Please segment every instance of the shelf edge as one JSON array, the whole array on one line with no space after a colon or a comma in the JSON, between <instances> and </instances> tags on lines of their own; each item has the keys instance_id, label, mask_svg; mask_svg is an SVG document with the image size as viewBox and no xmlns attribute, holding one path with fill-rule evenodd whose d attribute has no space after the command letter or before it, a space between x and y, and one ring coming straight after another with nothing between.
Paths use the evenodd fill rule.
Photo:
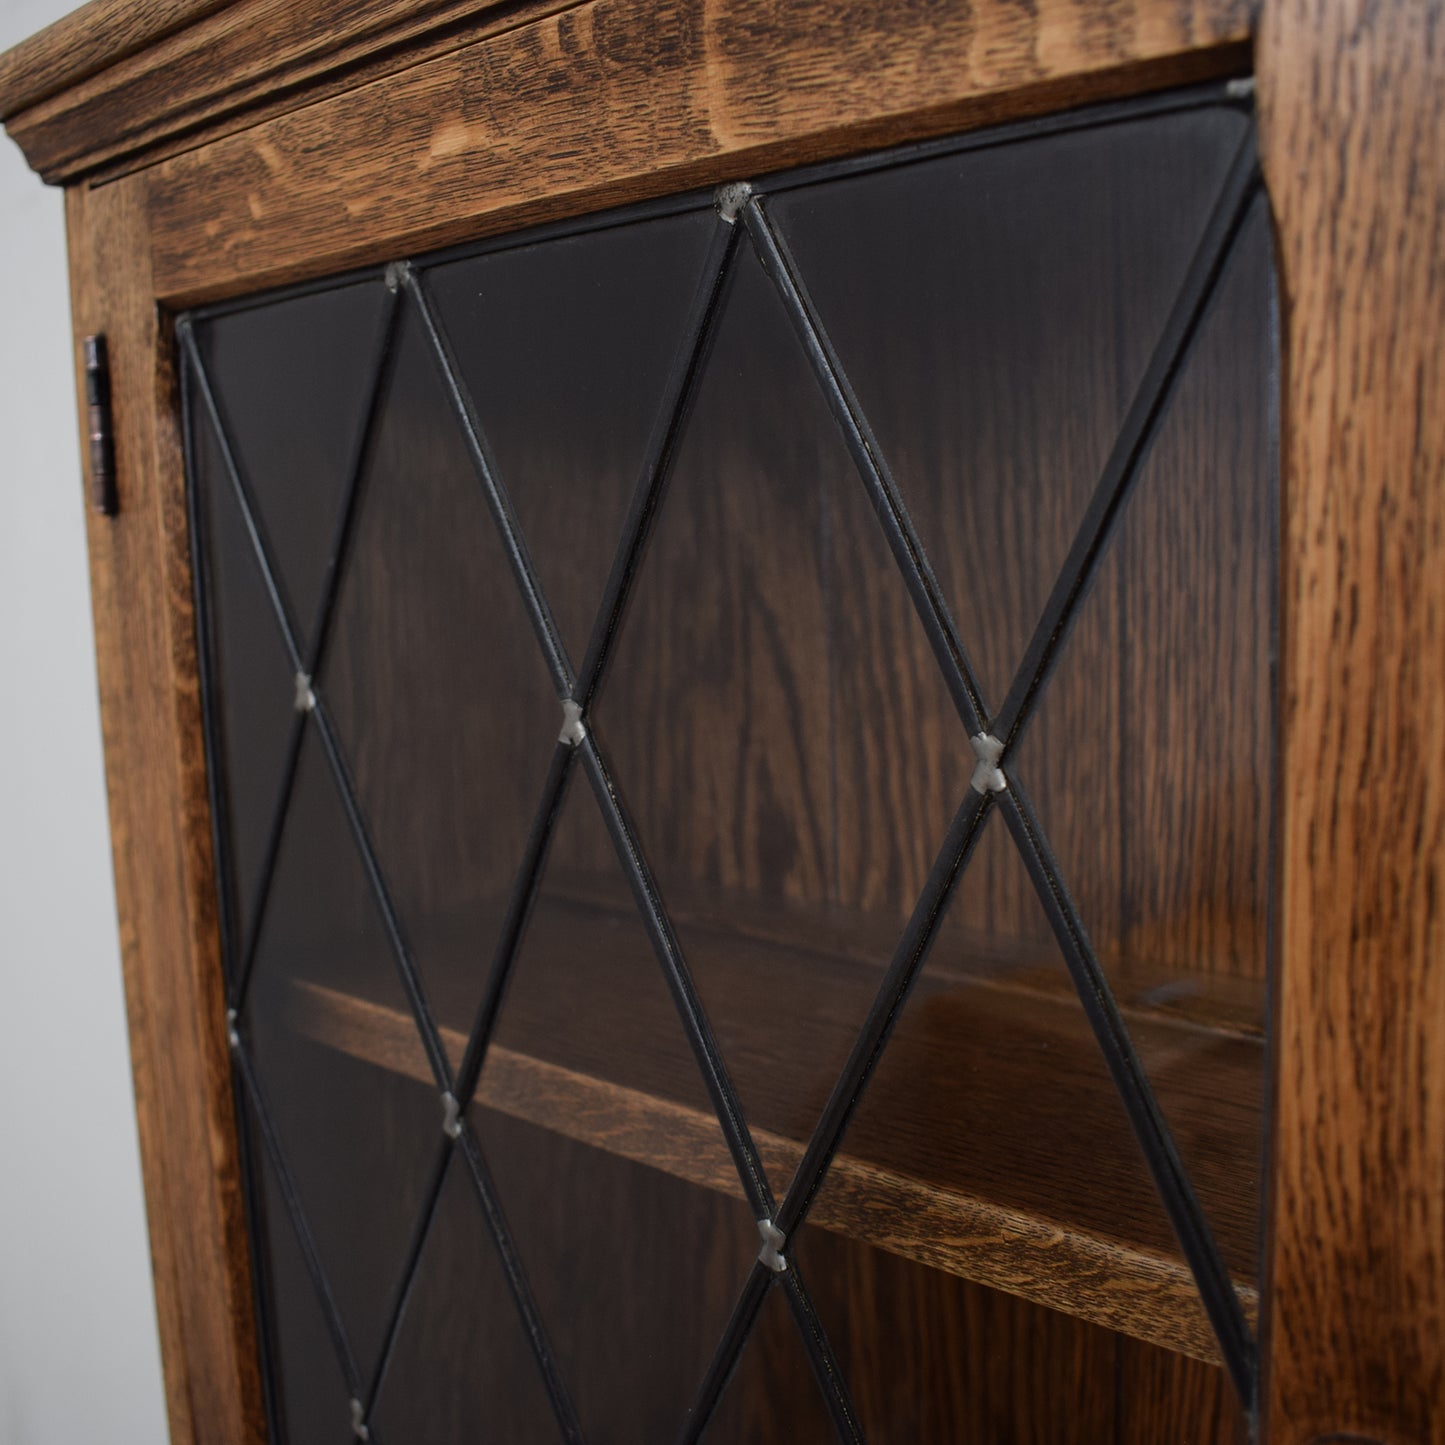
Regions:
<instances>
[{"instance_id":1,"label":"shelf edge","mask_svg":"<svg viewBox=\"0 0 1445 1445\"><path fill-rule=\"evenodd\" d=\"M1183 1261L1136 1249L971 1195L956 1193L841 1153L810 1217L813 1223L883 1250L1206 1362L1219 1363L1218 1347ZM714 1117L701 1110L494 1044L476 1096L481 1106L714 1191L742 1198L737 1177ZM294 982L290 988L284 1021L304 1038L431 1087L433 1079L411 1021L391 1008L317 984ZM800 1143L756 1128L752 1135L771 1179L790 1180L803 1151ZM458 1030L440 1030L450 1056L459 1058L467 1041ZM1257 1308L1257 1290L1238 1285L1247 1313Z\"/></svg>"}]
</instances>

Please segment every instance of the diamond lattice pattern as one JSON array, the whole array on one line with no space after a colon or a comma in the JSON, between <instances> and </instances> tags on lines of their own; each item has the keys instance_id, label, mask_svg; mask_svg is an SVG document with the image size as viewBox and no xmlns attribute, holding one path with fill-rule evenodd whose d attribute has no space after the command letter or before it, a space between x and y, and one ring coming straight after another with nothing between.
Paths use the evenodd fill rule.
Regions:
<instances>
[{"instance_id":1,"label":"diamond lattice pattern","mask_svg":"<svg viewBox=\"0 0 1445 1445\"><path fill-rule=\"evenodd\" d=\"M1249 1279L1259 1209L1212 1137L1170 1127L1209 1080L1181 1076L1160 1029L1123 1004L1172 998L1160 955L1183 948L1200 977L1262 978L1268 866L1269 473L1267 236L1247 115L1216 93L948 143L478 249L180 322L231 1017L277 1428L294 1442L327 1427L377 1441L742 1439L765 1416L796 1437L878 1435L875 1404L850 1392L859 1325L815 1304L799 1260L809 1221L843 1218L863 1158L905 1177L930 1146L964 1174L1001 1151L1024 1178L1093 1127L1064 1092L1008 1135L1009 1076L1074 1060L1075 1097L1098 1098L1099 1190L1079 1175L1079 1214L1108 1236L1106 1197L1133 1199L1134 1232L1177 1256L1243 1400L1254 1388ZM1000 980L1038 980L1058 1022L1053 1064L1029 1061L998 1032ZM916 1089L967 1100L931 1143L898 1131ZM1190 757L1182 780L1148 773L1149 748ZM1036 1042L1039 1013L1013 1010Z\"/></svg>"}]
</instances>

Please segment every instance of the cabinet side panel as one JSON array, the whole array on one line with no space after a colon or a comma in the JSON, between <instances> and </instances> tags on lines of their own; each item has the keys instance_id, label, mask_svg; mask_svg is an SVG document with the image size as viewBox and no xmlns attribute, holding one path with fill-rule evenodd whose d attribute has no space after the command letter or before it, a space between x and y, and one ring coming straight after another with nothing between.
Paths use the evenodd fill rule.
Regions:
<instances>
[{"instance_id":1,"label":"cabinet side panel","mask_svg":"<svg viewBox=\"0 0 1445 1445\"><path fill-rule=\"evenodd\" d=\"M75 337L104 332L109 344L120 512L113 520L90 512L89 542L103 728L122 952L155 1285L173 1442L260 1442L265 1434L224 1022L215 889L202 737L183 474L170 339L162 334L151 286L148 217L137 186L124 183L67 195Z\"/></svg>"},{"instance_id":2,"label":"cabinet side panel","mask_svg":"<svg viewBox=\"0 0 1445 1445\"><path fill-rule=\"evenodd\" d=\"M1406 0L1284 0L1266 5L1259 55L1262 155L1278 222L1286 333L1283 592L1282 885L1277 1087L1265 1417L1270 1445L1367 1438L1389 1443L1439 1441L1445 1428L1445 841L1445 185L1445 7Z\"/></svg>"}]
</instances>

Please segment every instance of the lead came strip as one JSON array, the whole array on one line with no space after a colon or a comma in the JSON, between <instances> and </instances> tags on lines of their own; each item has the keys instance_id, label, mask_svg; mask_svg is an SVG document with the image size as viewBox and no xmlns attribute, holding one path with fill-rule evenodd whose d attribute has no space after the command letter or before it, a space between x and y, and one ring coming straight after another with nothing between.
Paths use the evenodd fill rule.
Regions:
<instances>
[{"instance_id":1,"label":"lead came strip","mask_svg":"<svg viewBox=\"0 0 1445 1445\"><path fill-rule=\"evenodd\" d=\"M772 226L757 195L746 204L747 233L786 307L826 399L854 457L964 723L973 735L1003 737L997 760L1020 736L1133 482L1236 240L1259 182L1251 135L1236 153L1185 280L1048 607L993 730L983 728L981 692L923 552L870 431L783 242ZM1015 826L1022 816L1015 805L1007 814L1038 892L1065 952L1076 987L1122 1097L1245 1410L1253 1410L1258 1354L1228 1273L1107 985L1076 916L1059 910L1067 895L1038 864L1040 832L1034 828L1030 847ZM888 1029L926 954L940 913L932 915L912 952L912 966L890 971L863 1031L869 1046L855 1050L777 1217L790 1234L802 1222L883 1046ZM705 1428L763 1300L761 1289L745 1289L703 1383L681 1445L693 1445ZM987 790L969 789L976 799L1010 791L1007 776L990 765Z\"/></svg>"}]
</instances>

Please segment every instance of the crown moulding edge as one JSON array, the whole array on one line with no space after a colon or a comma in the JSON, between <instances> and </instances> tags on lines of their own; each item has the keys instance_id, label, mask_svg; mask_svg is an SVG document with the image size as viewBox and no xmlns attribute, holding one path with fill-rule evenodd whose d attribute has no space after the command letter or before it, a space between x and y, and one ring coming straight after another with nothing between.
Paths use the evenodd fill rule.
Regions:
<instances>
[{"instance_id":1,"label":"crown moulding edge","mask_svg":"<svg viewBox=\"0 0 1445 1445\"><path fill-rule=\"evenodd\" d=\"M229 133L503 30L572 8L583 0L357 0L342 17L328 16L315 0L93 0L0 56L0 119L36 173L52 185L110 179Z\"/></svg>"}]
</instances>

